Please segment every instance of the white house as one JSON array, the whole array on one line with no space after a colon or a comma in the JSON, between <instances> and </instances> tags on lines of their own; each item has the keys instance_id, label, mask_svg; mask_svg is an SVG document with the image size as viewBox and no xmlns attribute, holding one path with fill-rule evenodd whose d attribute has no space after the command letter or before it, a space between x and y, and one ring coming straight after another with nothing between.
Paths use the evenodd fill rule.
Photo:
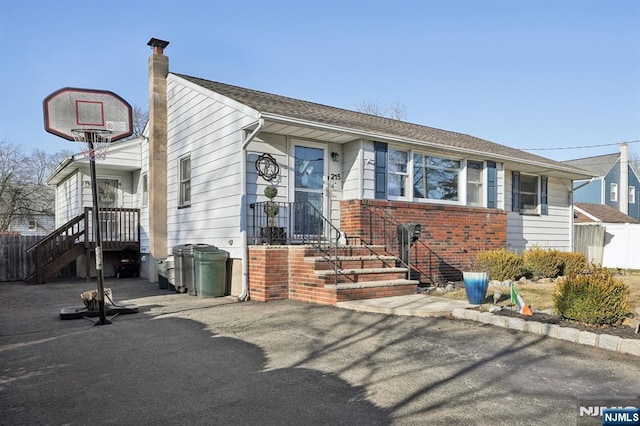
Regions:
<instances>
[{"instance_id":1,"label":"white house","mask_svg":"<svg viewBox=\"0 0 640 426\"><path fill-rule=\"evenodd\" d=\"M350 298L390 295L368 289L384 287L403 288L395 293L414 291L417 282L459 278L462 266L479 250L505 247L516 252L535 245L568 251L572 249L572 180L591 178L589 172L552 160L472 136L323 105L171 72L164 51L169 42L151 39L152 55L149 59L150 81L149 137L129 142L131 155L121 165L111 149L106 163L100 165L105 180L111 175L106 170L109 166L128 175L118 175L121 199L140 209L141 249L147 262L146 276L153 280L154 259L169 256L176 245L206 243L228 252L232 294L262 300L286 297L329 304ZM58 193L80 206L81 180L59 170ZM419 224L421 230L406 259L398 250L398 224ZM380 266L363 265L372 252L377 263L391 254L400 258L385 265L399 277L377 276ZM277 187L278 215L269 219L264 188ZM367 248L356 256L326 252L325 245ZM278 228L277 245L265 244L274 235L265 235L266 228ZM57 201L57 212L68 219L68 201ZM316 247L318 253L302 252L299 244ZM133 153L139 151L136 166Z\"/></svg>"}]
</instances>

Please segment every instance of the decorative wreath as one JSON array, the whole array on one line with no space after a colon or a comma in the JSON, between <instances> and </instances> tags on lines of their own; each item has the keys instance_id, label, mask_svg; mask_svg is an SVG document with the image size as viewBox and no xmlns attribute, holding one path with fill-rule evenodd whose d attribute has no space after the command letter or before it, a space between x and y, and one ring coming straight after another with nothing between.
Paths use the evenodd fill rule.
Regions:
<instances>
[{"instance_id":1,"label":"decorative wreath","mask_svg":"<svg viewBox=\"0 0 640 426\"><path fill-rule=\"evenodd\" d=\"M259 176L270 182L279 176L280 169L275 159L269 154L263 152L258 158L255 163L256 170Z\"/></svg>"}]
</instances>

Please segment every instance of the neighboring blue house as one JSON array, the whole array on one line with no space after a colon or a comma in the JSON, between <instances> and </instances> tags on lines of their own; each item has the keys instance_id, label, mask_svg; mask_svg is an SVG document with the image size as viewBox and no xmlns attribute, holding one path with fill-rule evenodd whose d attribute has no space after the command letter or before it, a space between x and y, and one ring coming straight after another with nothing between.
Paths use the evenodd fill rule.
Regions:
<instances>
[{"instance_id":1,"label":"neighboring blue house","mask_svg":"<svg viewBox=\"0 0 640 426\"><path fill-rule=\"evenodd\" d=\"M564 163L590 172L597 177L591 180L577 180L573 181L574 189L573 202L600 204L609 206L640 221L640 202L639 198L640 184L640 178L629 162L628 157L628 147L626 143L621 143L620 152L616 154L610 154L566 161ZM620 167L623 163L627 167Z\"/></svg>"}]
</instances>

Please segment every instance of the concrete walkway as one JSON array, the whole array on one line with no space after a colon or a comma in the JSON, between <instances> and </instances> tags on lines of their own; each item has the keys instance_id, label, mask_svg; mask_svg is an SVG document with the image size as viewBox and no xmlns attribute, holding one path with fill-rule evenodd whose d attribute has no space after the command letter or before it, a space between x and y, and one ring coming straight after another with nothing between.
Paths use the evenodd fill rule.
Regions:
<instances>
[{"instance_id":1,"label":"concrete walkway","mask_svg":"<svg viewBox=\"0 0 640 426\"><path fill-rule=\"evenodd\" d=\"M631 339L605 334L597 334L590 331L581 331L575 328L563 327L553 324L546 324L536 321L529 321L519 318L492 314L474 309L478 305L471 305L465 301L420 294L344 302L337 303L338 308L348 309L360 312L367 312L391 315L400 315L422 317L446 317L451 316L458 319L475 321L494 326L526 332L607 350L636 356L640 357L640 338Z\"/></svg>"},{"instance_id":2,"label":"concrete walkway","mask_svg":"<svg viewBox=\"0 0 640 426\"><path fill-rule=\"evenodd\" d=\"M398 296L383 298L342 302L340 302L336 305L340 308L348 309L360 312L368 312L395 315L402 315L422 317L443 317L450 316L455 308L466 309L478 305L471 305L466 301L430 296L419 294L414 295Z\"/></svg>"}]
</instances>

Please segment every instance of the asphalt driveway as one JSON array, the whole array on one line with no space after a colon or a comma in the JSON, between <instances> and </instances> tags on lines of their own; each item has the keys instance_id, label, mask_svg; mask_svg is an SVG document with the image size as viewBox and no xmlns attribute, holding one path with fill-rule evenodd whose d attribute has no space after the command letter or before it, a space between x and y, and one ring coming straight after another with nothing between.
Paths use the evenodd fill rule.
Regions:
<instances>
[{"instance_id":1,"label":"asphalt driveway","mask_svg":"<svg viewBox=\"0 0 640 426\"><path fill-rule=\"evenodd\" d=\"M112 325L96 326L84 319L63 321L58 318L60 308L81 304L80 292L95 288L95 284L82 281L52 283L40 286L27 286L22 283L0 283L0 425L169 424L294 424L484 424L539 425L576 424L579 396L640 396L640 370L637 358L552 339L466 321L373 314L288 301L263 303L251 302L239 303L230 298L203 299L169 292L140 279L107 280L117 302L137 303L141 313L115 317Z\"/></svg>"}]
</instances>

